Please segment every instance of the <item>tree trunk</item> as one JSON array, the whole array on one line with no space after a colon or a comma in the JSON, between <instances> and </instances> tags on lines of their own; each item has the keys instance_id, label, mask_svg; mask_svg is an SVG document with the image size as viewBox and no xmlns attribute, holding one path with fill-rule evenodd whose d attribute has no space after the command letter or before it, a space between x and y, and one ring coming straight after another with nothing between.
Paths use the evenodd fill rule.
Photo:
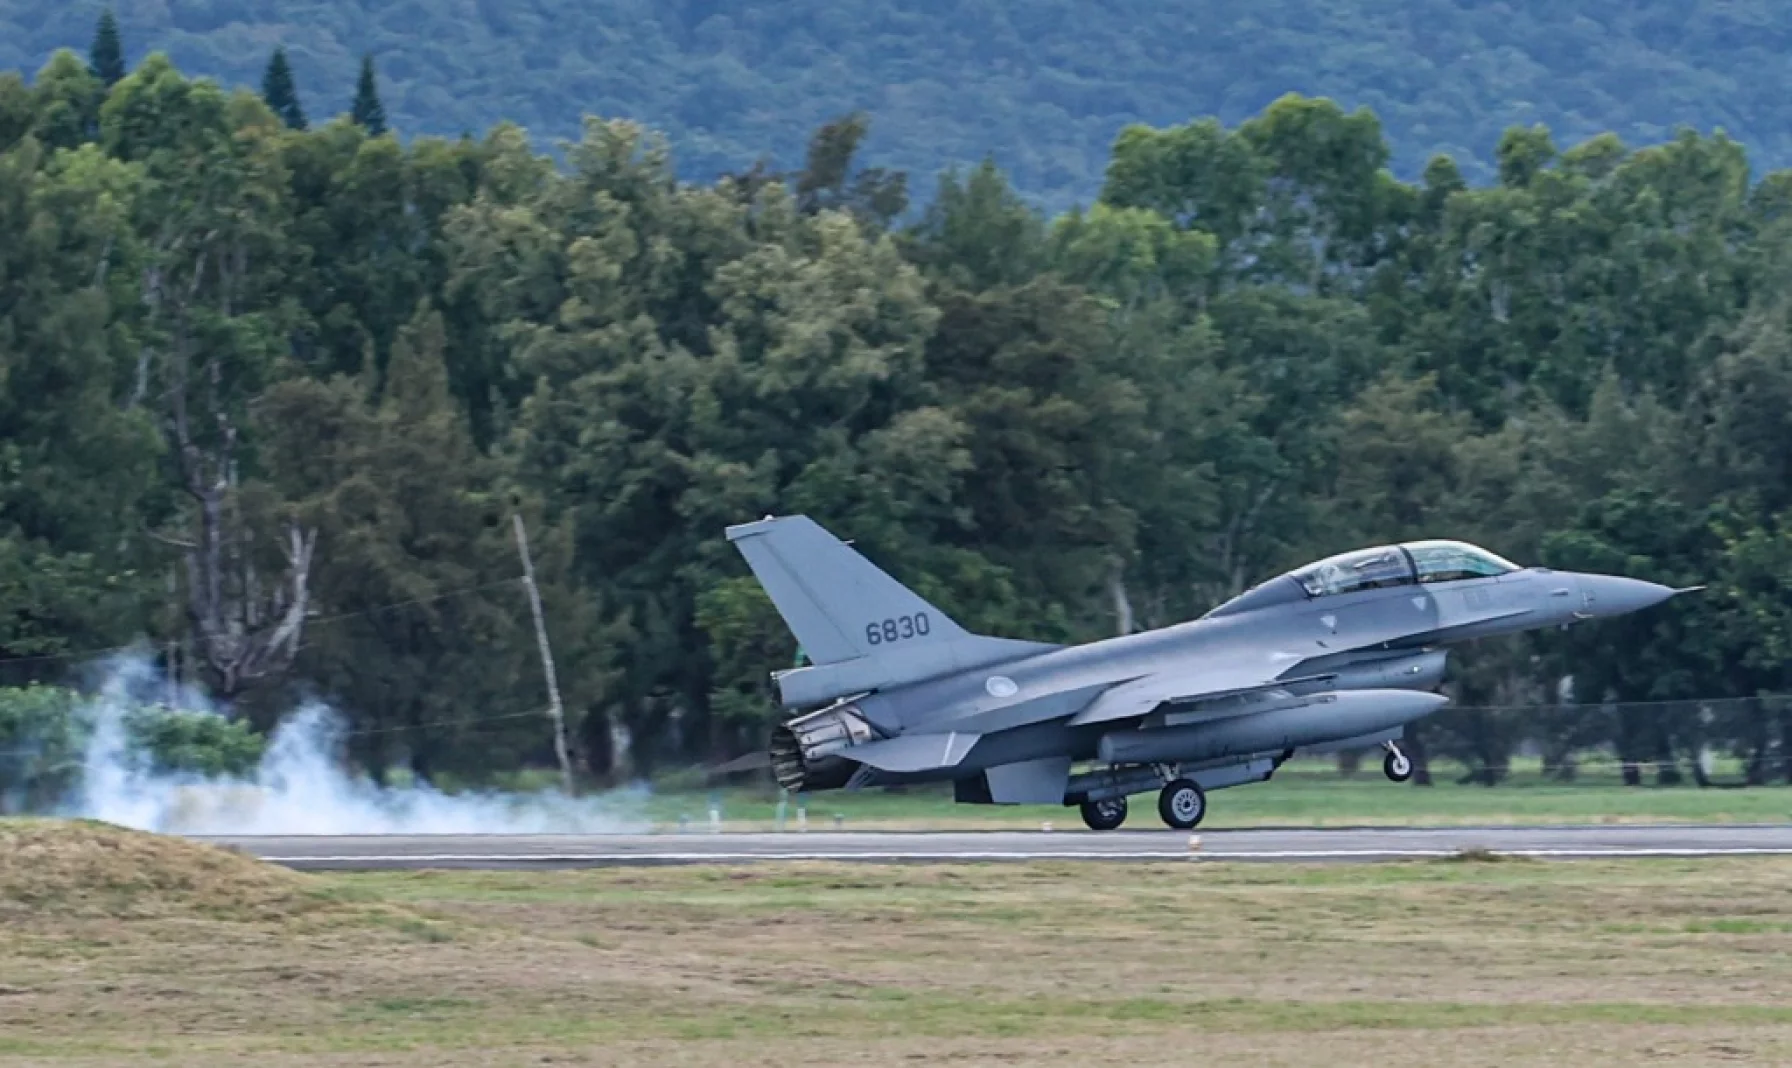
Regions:
<instances>
[{"instance_id":1,"label":"tree trunk","mask_svg":"<svg viewBox=\"0 0 1792 1068\"><path fill-rule=\"evenodd\" d=\"M1699 751L1695 753L1690 763L1691 774L1696 785L1702 789L1709 788L1713 785L1704 762L1709 754L1708 749L1702 747Z\"/></svg>"},{"instance_id":2,"label":"tree trunk","mask_svg":"<svg viewBox=\"0 0 1792 1068\"><path fill-rule=\"evenodd\" d=\"M1133 633L1135 629L1134 611L1124 581L1124 563L1117 559L1113 563L1110 578L1110 592L1114 607L1117 634L1123 636Z\"/></svg>"},{"instance_id":3,"label":"tree trunk","mask_svg":"<svg viewBox=\"0 0 1792 1068\"><path fill-rule=\"evenodd\" d=\"M415 785L433 786L433 763L432 752L434 748L427 720L427 711L420 700L409 700L406 718L409 729L408 765Z\"/></svg>"},{"instance_id":4,"label":"tree trunk","mask_svg":"<svg viewBox=\"0 0 1792 1068\"><path fill-rule=\"evenodd\" d=\"M1634 712L1620 709L1617 714L1618 720L1615 744L1618 756L1621 762L1621 771L1624 785L1631 787L1641 786L1642 780L1638 757L1639 743L1639 729Z\"/></svg>"},{"instance_id":5,"label":"tree trunk","mask_svg":"<svg viewBox=\"0 0 1792 1068\"><path fill-rule=\"evenodd\" d=\"M1750 787L1767 785L1768 777L1768 747L1766 739L1762 737L1757 737L1752 740L1745 766L1745 784Z\"/></svg>"},{"instance_id":6,"label":"tree trunk","mask_svg":"<svg viewBox=\"0 0 1792 1068\"><path fill-rule=\"evenodd\" d=\"M1779 752L1782 777L1785 783L1792 786L1792 707L1782 702L1777 713L1780 731L1780 741Z\"/></svg>"},{"instance_id":7,"label":"tree trunk","mask_svg":"<svg viewBox=\"0 0 1792 1068\"><path fill-rule=\"evenodd\" d=\"M159 351L163 389L159 421L183 490L194 503L190 537L161 539L181 550L186 576L185 610L198 657L214 676L221 696L227 701L251 686L283 675L298 652L307 609L315 533L288 522L280 545L287 559L282 579L265 585L255 566L252 534L241 512L238 485L239 438L225 370L226 351L195 328L195 312L210 299L226 319L234 315L233 293L248 268L246 247L215 234L170 233L143 277L143 298L152 318L166 330L167 344Z\"/></svg>"},{"instance_id":8,"label":"tree trunk","mask_svg":"<svg viewBox=\"0 0 1792 1068\"><path fill-rule=\"evenodd\" d=\"M1673 740L1663 725L1658 719L1653 725L1655 738L1656 757L1655 761L1657 786L1680 786L1684 780L1673 745Z\"/></svg>"},{"instance_id":9,"label":"tree trunk","mask_svg":"<svg viewBox=\"0 0 1792 1068\"><path fill-rule=\"evenodd\" d=\"M1431 787L1433 782L1428 760L1428 751L1423 741L1422 733L1415 727L1409 727L1401 745L1413 766L1413 772L1410 782L1415 786Z\"/></svg>"},{"instance_id":10,"label":"tree trunk","mask_svg":"<svg viewBox=\"0 0 1792 1068\"><path fill-rule=\"evenodd\" d=\"M1543 752L1544 778L1564 783L1572 783L1577 777L1578 767L1572 747L1554 737L1546 739Z\"/></svg>"}]
</instances>

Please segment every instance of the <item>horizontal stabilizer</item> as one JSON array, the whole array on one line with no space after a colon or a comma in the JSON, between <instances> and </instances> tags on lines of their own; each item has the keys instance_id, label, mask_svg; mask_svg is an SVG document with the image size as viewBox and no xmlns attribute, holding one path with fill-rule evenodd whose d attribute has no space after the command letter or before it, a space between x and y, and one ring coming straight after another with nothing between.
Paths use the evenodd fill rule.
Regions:
<instances>
[{"instance_id":1,"label":"horizontal stabilizer","mask_svg":"<svg viewBox=\"0 0 1792 1068\"><path fill-rule=\"evenodd\" d=\"M981 736L974 733L949 732L944 734L909 735L857 745L839 751L837 755L887 772L915 772L955 766L962 762Z\"/></svg>"}]
</instances>

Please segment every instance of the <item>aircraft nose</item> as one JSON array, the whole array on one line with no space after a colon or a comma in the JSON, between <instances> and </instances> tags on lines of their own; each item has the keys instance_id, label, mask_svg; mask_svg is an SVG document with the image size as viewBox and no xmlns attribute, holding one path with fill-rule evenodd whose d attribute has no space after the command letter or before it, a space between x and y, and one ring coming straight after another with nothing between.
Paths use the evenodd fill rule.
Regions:
<instances>
[{"instance_id":1,"label":"aircraft nose","mask_svg":"<svg viewBox=\"0 0 1792 1068\"><path fill-rule=\"evenodd\" d=\"M1653 583L1626 577L1594 574L1582 574L1577 577L1582 596L1582 606L1576 614L1585 616L1610 617L1627 614L1659 604L1680 592L1671 588Z\"/></svg>"}]
</instances>

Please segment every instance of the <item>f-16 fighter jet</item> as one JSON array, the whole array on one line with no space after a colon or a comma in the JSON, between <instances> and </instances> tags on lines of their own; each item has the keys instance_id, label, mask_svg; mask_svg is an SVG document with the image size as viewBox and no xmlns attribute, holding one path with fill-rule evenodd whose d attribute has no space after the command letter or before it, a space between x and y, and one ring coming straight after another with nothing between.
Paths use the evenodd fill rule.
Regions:
<instances>
[{"instance_id":1,"label":"f-16 fighter jet","mask_svg":"<svg viewBox=\"0 0 1792 1068\"><path fill-rule=\"evenodd\" d=\"M1437 540L1368 548L1333 556L1261 583L1193 621L1072 647L972 634L804 515L739 524L726 530L811 662L771 675L785 710L809 710L775 727L768 750L779 784L796 792L951 780L959 803L1076 805L1091 830L1118 829L1128 816L1128 796L1157 790L1159 817L1172 828L1191 829L1204 819L1209 791L1266 780L1292 755L1381 746L1386 777L1403 783L1413 767L1398 745L1406 726L1448 703L1434 691L1444 676L1448 644L1620 615L1653 606L1682 591L1626 577L1523 568L1472 544Z\"/></svg>"}]
</instances>

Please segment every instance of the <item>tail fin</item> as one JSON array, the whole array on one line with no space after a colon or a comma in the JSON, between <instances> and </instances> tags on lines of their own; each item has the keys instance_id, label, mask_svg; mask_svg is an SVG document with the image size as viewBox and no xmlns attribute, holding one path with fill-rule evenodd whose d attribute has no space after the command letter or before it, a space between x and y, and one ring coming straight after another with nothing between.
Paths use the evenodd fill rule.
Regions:
<instances>
[{"instance_id":1,"label":"tail fin","mask_svg":"<svg viewBox=\"0 0 1792 1068\"><path fill-rule=\"evenodd\" d=\"M903 585L804 515L764 520L728 528L727 537L737 547L813 664L824 665L870 656L895 648L945 643L971 636L946 614Z\"/></svg>"},{"instance_id":2,"label":"tail fin","mask_svg":"<svg viewBox=\"0 0 1792 1068\"><path fill-rule=\"evenodd\" d=\"M815 667L783 673L783 677L861 661L864 669L823 673L845 687L833 696L937 676L954 670L1016 658L1055 647L974 635L804 515L771 518L727 528L726 536L736 546ZM788 699L792 687L782 684ZM814 688L803 686L806 697Z\"/></svg>"}]
</instances>

